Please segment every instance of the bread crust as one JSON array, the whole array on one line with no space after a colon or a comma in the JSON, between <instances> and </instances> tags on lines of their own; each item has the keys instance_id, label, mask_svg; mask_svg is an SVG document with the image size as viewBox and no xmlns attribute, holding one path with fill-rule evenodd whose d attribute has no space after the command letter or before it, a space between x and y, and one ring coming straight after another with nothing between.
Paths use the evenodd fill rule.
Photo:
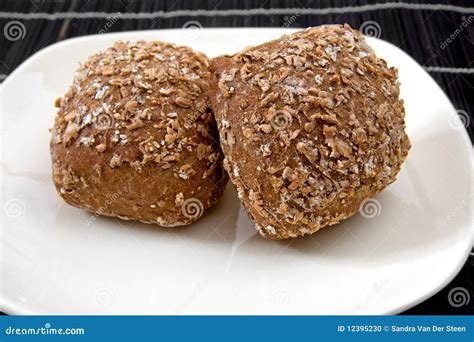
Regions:
<instances>
[{"instance_id":1,"label":"bread crust","mask_svg":"<svg viewBox=\"0 0 474 342\"><path fill-rule=\"evenodd\" d=\"M208 57L189 48L162 42L139 42L117 42L111 47L90 57L76 72L73 84L63 98L57 101L58 110L52 131L51 150L54 183L60 196L71 205L104 215L168 226L178 226L194 222L221 197L228 178L222 167L222 153L219 145L217 129L209 104L208 93L210 75Z\"/></svg>"},{"instance_id":2,"label":"bread crust","mask_svg":"<svg viewBox=\"0 0 474 342\"><path fill-rule=\"evenodd\" d=\"M225 156L224 165L258 231L266 238L283 239L313 233L323 227L335 224L357 212L361 203L393 182L410 148L410 143L405 131L403 102L399 97L399 87L396 68L389 68L384 60L377 58L360 33L346 25L328 25L307 29L258 46L248 48L232 56L221 56L211 60L212 78L210 92L211 104L217 120L223 151Z\"/></svg>"}]
</instances>

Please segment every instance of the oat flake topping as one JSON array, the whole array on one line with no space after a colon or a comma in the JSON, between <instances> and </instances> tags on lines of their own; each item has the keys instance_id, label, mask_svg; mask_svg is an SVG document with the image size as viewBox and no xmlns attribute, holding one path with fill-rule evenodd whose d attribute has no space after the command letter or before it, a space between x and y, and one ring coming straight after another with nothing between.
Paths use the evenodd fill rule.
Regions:
<instances>
[{"instance_id":1,"label":"oat flake topping","mask_svg":"<svg viewBox=\"0 0 474 342\"><path fill-rule=\"evenodd\" d=\"M312 233L325 226L334 224L354 214L362 200L380 191L394 180L411 146L405 131L403 102L399 97L399 86L396 69L387 66L386 62L376 56L361 34L347 25L327 25L304 30L255 47L250 47L235 55L215 58L210 64L215 74L215 81L211 89L211 102L219 126L223 150L226 157L224 165L261 234L270 238L285 238Z\"/></svg>"}]
</instances>

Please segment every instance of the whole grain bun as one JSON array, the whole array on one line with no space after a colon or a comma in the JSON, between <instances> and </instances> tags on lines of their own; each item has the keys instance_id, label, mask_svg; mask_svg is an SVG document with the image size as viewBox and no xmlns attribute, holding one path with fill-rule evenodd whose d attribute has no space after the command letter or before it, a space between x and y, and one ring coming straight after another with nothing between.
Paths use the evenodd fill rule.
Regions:
<instances>
[{"instance_id":1,"label":"whole grain bun","mask_svg":"<svg viewBox=\"0 0 474 342\"><path fill-rule=\"evenodd\" d=\"M221 195L228 178L222 167L222 153L219 146L217 129L209 106L208 91L210 75L208 59L202 54L194 52L189 48L161 42L140 42L117 42L111 47L90 57L76 72L73 84L63 98L57 101L59 108L52 131L51 151L53 166L53 180L58 192L68 204L100 214L168 226L176 226L188 224L198 219Z\"/></svg>"},{"instance_id":2,"label":"whole grain bun","mask_svg":"<svg viewBox=\"0 0 474 342\"><path fill-rule=\"evenodd\" d=\"M211 104L217 120L225 158L224 165L256 227L263 236L274 239L281 239L313 233L323 227L337 223L357 212L362 201L372 196L394 181L411 145L405 131L403 102L399 97L399 87L396 68L388 68L384 60L377 58L360 33L346 25L328 25L307 29L255 47L251 47L233 56L221 56L210 61L213 75L210 92Z\"/></svg>"}]
</instances>

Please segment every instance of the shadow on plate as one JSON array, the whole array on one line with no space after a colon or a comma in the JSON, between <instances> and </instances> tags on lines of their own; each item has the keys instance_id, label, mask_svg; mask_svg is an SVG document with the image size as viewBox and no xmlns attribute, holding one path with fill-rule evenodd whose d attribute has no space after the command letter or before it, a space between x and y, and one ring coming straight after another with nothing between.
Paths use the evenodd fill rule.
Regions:
<instances>
[{"instance_id":1,"label":"shadow on plate","mask_svg":"<svg viewBox=\"0 0 474 342\"><path fill-rule=\"evenodd\" d=\"M211 244L218 245L228 251L233 256L272 258L301 254L310 255L324 259L346 259L350 261L371 258L396 258L414 249L433 248L433 243L442 248L453 235L448 234L449 226L439 224L439 220L447 216L466 195L465 180L452 182L453 175L460 176L456 165L443 162L447 157L441 155L458 146L440 146L440 141L452 141L438 137L413 142L413 148L396 182L383 192L375 196L376 212L365 218L359 213L335 226L324 228L313 235L282 241L274 241L265 239L256 232L254 225L245 212L232 185L228 184L223 196L216 205L197 222L189 226L172 228L167 228L130 221L123 221L118 219L99 217L90 229L117 229L117 224L132 237L156 240L166 239L169 244L174 239L197 242L201 246ZM67 224L72 208L64 206L57 218ZM465 218L461 215L453 218L452 225L460 226ZM82 211L80 215L93 216L89 213ZM434 168L429 172L425 172L426 167ZM466 178L470 174L466 169Z\"/></svg>"}]
</instances>

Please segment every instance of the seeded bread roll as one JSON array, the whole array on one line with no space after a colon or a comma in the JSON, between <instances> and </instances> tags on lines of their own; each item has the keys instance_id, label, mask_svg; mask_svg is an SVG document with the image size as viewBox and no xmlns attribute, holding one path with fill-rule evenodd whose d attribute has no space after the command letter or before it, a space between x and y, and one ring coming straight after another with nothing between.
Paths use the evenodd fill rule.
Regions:
<instances>
[{"instance_id":1,"label":"seeded bread roll","mask_svg":"<svg viewBox=\"0 0 474 342\"><path fill-rule=\"evenodd\" d=\"M329 25L307 29L255 47L251 47L233 56L221 56L210 61L213 75L210 92L211 104L217 120L225 157L224 165L243 202L260 233L267 238L282 239L313 233L326 226L335 224L357 212L362 201L372 196L394 181L411 145L405 131L403 100L399 100L399 87L396 68L388 68L384 60L377 58L360 33L345 25Z\"/></svg>"},{"instance_id":2,"label":"seeded bread roll","mask_svg":"<svg viewBox=\"0 0 474 342\"><path fill-rule=\"evenodd\" d=\"M63 98L57 101L59 108L52 131L51 149L53 168L53 179L58 192L68 204L99 214L167 226L176 226L189 224L198 219L221 195L228 178L222 167L222 153L219 146L217 129L209 106L208 93L210 75L208 59L202 54L194 52L189 48L176 46L168 43L139 41L135 43L118 42L108 49L89 58L76 72L73 84Z\"/></svg>"}]
</instances>

